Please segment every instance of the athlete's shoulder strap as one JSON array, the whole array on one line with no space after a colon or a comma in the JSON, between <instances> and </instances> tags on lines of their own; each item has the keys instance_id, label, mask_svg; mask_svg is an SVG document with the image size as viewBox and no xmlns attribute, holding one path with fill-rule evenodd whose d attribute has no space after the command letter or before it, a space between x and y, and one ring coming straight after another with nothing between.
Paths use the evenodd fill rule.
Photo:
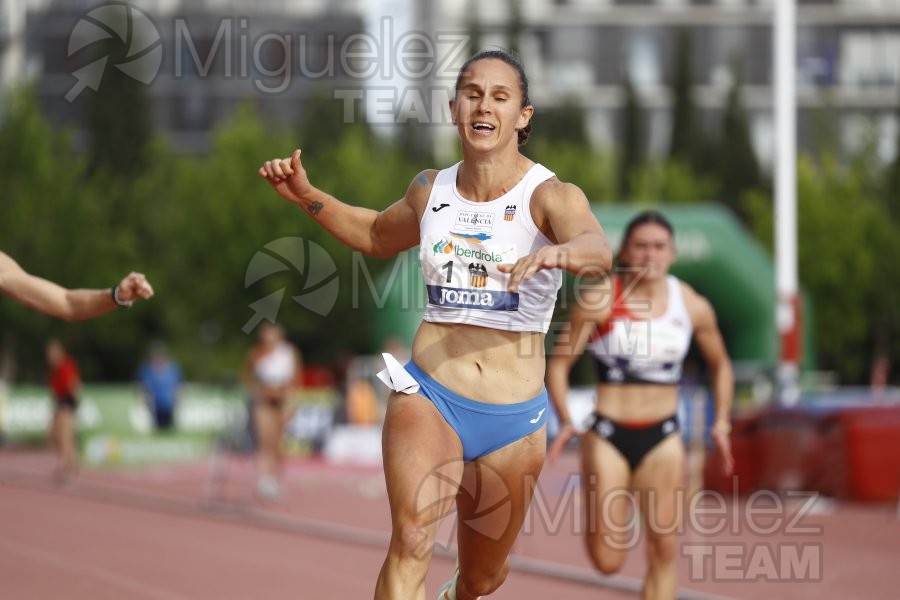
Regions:
<instances>
[{"instance_id":1,"label":"athlete's shoulder strap","mask_svg":"<svg viewBox=\"0 0 900 600\"><path fill-rule=\"evenodd\" d=\"M669 274L667 278L669 291L669 308L668 313L672 314L676 311L684 315L688 314L682 282L676 276Z\"/></svg>"},{"instance_id":2,"label":"athlete's shoulder strap","mask_svg":"<svg viewBox=\"0 0 900 600\"><path fill-rule=\"evenodd\" d=\"M522 191L520 211L523 216L523 222L532 235L537 235L544 239L546 243L551 243L539 229L533 219L531 208L531 201L533 193L538 186L545 181L556 175L554 173L539 163L535 163L529 170L523 178L524 186Z\"/></svg>"},{"instance_id":3,"label":"athlete's shoulder strap","mask_svg":"<svg viewBox=\"0 0 900 600\"><path fill-rule=\"evenodd\" d=\"M440 170L436 176L434 182L434 187L450 187L454 186L456 181L459 167L461 163L457 161L457 163L449 167Z\"/></svg>"},{"instance_id":4,"label":"athlete's shoulder strap","mask_svg":"<svg viewBox=\"0 0 900 600\"><path fill-rule=\"evenodd\" d=\"M434 180L422 217L423 221L429 213L428 208L440 201L452 197L460 162L449 167L439 170Z\"/></svg>"},{"instance_id":5,"label":"athlete's shoulder strap","mask_svg":"<svg viewBox=\"0 0 900 600\"><path fill-rule=\"evenodd\" d=\"M524 177L525 181L525 188L523 192L524 199L526 203L530 203L531 196L536 188L545 181L555 176L555 173L551 171L540 163L535 163L529 170Z\"/></svg>"}]
</instances>

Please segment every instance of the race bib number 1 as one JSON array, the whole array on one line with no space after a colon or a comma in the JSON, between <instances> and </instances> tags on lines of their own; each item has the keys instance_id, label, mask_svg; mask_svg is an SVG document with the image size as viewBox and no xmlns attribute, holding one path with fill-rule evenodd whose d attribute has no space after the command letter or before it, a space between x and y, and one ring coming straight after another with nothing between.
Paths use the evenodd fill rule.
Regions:
<instances>
[{"instance_id":1,"label":"race bib number 1","mask_svg":"<svg viewBox=\"0 0 900 600\"><path fill-rule=\"evenodd\" d=\"M514 263L518 259L515 245L476 243L452 236L429 236L423 245L420 255L430 304L451 308L478 308L488 310L518 311L518 293L507 292L508 275L498 271L498 265Z\"/></svg>"}]
</instances>

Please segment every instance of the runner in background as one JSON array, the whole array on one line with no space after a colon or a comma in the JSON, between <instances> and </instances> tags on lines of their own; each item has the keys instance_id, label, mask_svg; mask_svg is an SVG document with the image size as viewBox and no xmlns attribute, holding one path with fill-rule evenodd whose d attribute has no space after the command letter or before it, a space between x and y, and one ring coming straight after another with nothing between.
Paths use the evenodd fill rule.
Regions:
<instances>
[{"instance_id":1,"label":"runner in background","mask_svg":"<svg viewBox=\"0 0 900 600\"><path fill-rule=\"evenodd\" d=\"M46 359L51 371L49 382L54 405L49 437L52 446L57 453L60 462L55 474L57 480L62 483L67 481L77 472L78 462L75 434L76 426L76 417L81 385L80 375L74 359L69 355L61 342L55 338L46 344Z\"/></svg>"},{"instance_id":2,"label":"runner in background","mask_svg":"<svg viewBox=\"0 0 900 600\"><path fill-rule=\"evenodd\" d=\"M585 290L571 312L568 330L558 337L547 367L547 386L562 427L550 448L549 459L554 462L566 444L579 433L571 421L567 404L569 371L587 348L598 375L596 406L586 433L581 436L583 497L588 526L585 537L588 554L595 567L606 575L618 572L635 540L631 515L633 497L641 513L641 528L646 535L648 562L643 599L675 599L677 591L677 535L680 516L679 490L684 486L685 451L676 414L682 366L693 335L708 365L716 411L712 435L729 475L732 469L729 435L734 382L731 365L710 303L689 286L668 273L675 256L673 228L664 214L648 210L635 216L626 227L617 262L617 274L605 282Z\"/></svg>"},{"instance_id":3,"label":"runner in background","mask_svg":"<svg viewBox=\"0 0 900 600\"><path fill-rule=\"evenodd\" d=\"M266 321L259 328L257 342L248 354L241 371L241 378L250 398L251 417L258 455L258 469L257 492L262 499L271 500L279 497L281 489L281 439L290 413L287 405L289 396L297 374L302 371L302 358L299 350L285 339L284 331L279 325Z\"/></svg>"}]
</instances>

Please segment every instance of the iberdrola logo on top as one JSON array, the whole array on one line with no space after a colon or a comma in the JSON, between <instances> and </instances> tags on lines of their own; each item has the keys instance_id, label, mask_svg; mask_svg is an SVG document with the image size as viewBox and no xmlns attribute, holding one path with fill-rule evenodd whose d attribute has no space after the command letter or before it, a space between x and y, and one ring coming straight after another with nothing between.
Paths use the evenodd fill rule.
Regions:
<instances>
[{"instance_id":1,"label":"iberdrola logo on top","mask_svg":"<svg viewBox=\"0 0 900 600\"><path fill-rule=\"evenodd\" d=\"M440 254L454 255L466 259L472 259L495 263L503 263L504 261L501 254L489 250L479 249L472 249L458 244L454 245L451 241L442 239L433 245L433 252L435 255Z\"/></svg>"},{"instance_id":2,"label":"iberdrola logo on top","mask_svg":"<svg viewBox=\"0 0 900 600\"><path fill-rule=\"evenodd\" d=\"M433 254L439 254L443 253L446 254L452 254L454 249L452 242L448 240L439 240L433 247Z\"/></svg>"}]
</instances>

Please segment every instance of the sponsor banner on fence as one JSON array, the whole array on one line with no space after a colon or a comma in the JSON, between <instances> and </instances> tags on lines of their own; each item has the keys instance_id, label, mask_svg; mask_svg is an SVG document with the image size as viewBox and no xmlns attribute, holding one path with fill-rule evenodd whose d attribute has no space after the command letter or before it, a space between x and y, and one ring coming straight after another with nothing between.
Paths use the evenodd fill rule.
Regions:
<instances>
[{"instance_id":1,"label":"sponsor banner on fence","mask_svg":"<svg viewBox=\"0 0 900 600\"><path fill-rule=\"evenodd\" d=\"M196 460L209 454L219 440L249 439L248 400L240 388L188 384L183 387L175 415L175 430L155 433L151 411L135 385L83 385L76 417L79 447L85 464L96 466L127 466ZM18 444L45 443L53 412L52 398L46 388L35 386L18 386L0 391L0 432L7 441ZM331 388L310 388L298 391L289 400L290 417L285 433L285 450L295 453L305 452L315 444L322 444L330 433L339 399L337 391ZM248 450L253 446L231 444Z\"/></svg>"}]
</instances>

